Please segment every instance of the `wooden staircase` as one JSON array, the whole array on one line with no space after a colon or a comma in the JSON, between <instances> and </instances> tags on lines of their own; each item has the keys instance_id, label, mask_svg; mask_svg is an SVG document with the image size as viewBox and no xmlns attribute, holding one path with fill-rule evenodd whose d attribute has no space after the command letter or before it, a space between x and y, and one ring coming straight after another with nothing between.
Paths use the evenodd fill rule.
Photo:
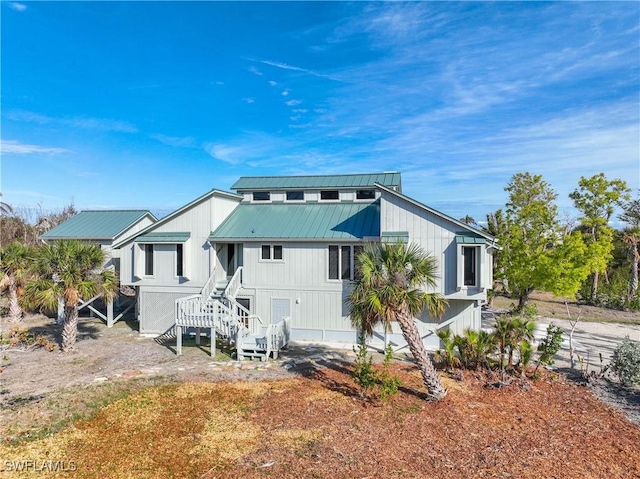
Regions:
<instances>
[{"instance_id":1,"label":"wooden staircase","mask_svg":"<svg viewBox=\"0 0 640 479\"><path fill-rule=\"evenodd\" d=\"M211 356L215 357L215 336L222 337L235 344L238 360L257 358L264 362L270 357L277 358L279 350L288 344L290 332L290 319L286 318L279 323L263 327L261 318L251 313L236 301L236 295L242 283L242 269L240 266L230 280L215 282L215 271L202 289L201 293L176 300L175 307L177 346L177 355L181 354L183 328L196 328L196 341L199 342L201 328L211 329Z\"/></svg>"}]
</instances>

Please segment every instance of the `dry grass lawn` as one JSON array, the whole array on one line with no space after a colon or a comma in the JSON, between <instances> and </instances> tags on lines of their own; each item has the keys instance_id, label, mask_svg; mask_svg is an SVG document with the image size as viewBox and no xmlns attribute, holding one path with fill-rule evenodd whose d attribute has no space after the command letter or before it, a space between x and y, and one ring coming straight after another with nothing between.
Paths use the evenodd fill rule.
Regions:
<instances>
[{"instance_id":1,"label":"dry grass lawn","mask_svg":"<svg viewBox=\"0 0 640 479\"><path fill-rule=\"evenodd\" d=\"M159 385L139 390L100 409L95 415L46 438L16 444L0 443L2 477L34 477L34 472L20 474L9 470L7 461L72 461L76 469L56 477L101 478L304 478L446 478L457 477L640 478L640 429L598 400L586 388L551 375L522 388L523 383L500 389L486 388L484 380L467 373L463 383L446 379L450 393L441 403L424 402L418 369L407 363L396 363L393 367L402 380L401 392L385 405L373 405L359 400L347 367L340 365L310 370L305 377L275 381L223 383L197 382ZM41 471L36 477L57 476Z\"/></svg>"}]
</instances>

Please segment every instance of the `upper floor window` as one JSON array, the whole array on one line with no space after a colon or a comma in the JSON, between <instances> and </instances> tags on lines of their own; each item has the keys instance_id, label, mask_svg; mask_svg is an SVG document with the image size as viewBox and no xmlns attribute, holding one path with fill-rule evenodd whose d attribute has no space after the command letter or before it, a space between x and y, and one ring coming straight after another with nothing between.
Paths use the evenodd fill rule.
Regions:
<instances>
[{"instance_id":1,"label":"upper floor window","mask_svg":"<svg viewBox=\"0 0 640 479\"><path fill-rule=\"evenodd\" d=\"M286 194L286 200L289 201L303 201L304 199L304 192L302 191L287 191Z\"/></svg>"},{"instance_id":2,"label":"upper floor window","mask_svg":"<svg viewBox=\"0 0 640 479\"><path fill-rule=\"evenodd\" d=\"M283 260L283 245L261 245L261 260L274 260L279 261Z\"/></svg>"},{"instance_id":3,"label":"upper floor window","mask_svg":"<svg viewBox=\"0 0 640 479\"><path fill-rule=\"evenodd\" d=\"M320 199L323 200L339 200L339 191L337 190L324 190L320 192Z\"/></svg>"},{"instance_id":4,"label":"upper floor window","mask_svg":"<svg viewBox=\"0 0 640 479\"><path fill-rule=\"evenodd\" d=\"M370 189L372 190L357 190L356 193L356 199L361 200L375 199L375 190Z\"/></svg>"},{"instance_id":5,"label":"upper floor window","mask_svg":"<svg viewBox=\"0 0 640 479\"><path fill-rule=\"evenodd\" d=\"M253 201L270 201L270 192L262 191L257 191L252 193L252 197Z\"/></svg>"},{"instance_id":6,"label":"upper floor window","mask_svg":"<svg viewBox=\"0 0 640 479\"><path fill-rule=\"evenodd\" d=\"M463 282L464 286L475 286L478 284L477 277L477 247L462 247L463 265Z\"/></svg>"},{"instance_id":7,"label":"upper floor window","mask_svg":"<svg viewBox=\"0 0 640 479\"><path fill-rule=\"evenodd\" d=\"M153 276L154 272L154 248L153 244L145 244L144 247L145 255L145 259L144 274L147 276Z\"/></svg>"},{"instance_id":8,"label":"upper floor window","mask_svg":"<svg viewBox=\"0 0 640 479\"><path fill-rule=\"evenodd\" d=\"M184 276L184 245L182 244L177 244L176 247L176 276L180 277Z\"/></svg>"}]
</instances>

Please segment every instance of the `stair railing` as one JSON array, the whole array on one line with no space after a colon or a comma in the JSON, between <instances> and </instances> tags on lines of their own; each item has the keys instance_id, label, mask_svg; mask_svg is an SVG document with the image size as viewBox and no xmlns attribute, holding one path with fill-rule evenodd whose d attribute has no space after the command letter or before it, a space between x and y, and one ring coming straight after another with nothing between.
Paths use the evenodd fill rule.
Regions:
<instances>
[{"instance_id":1,"label":"stair railing","mask_svg":"<svg viewBox=\"0 0 640 479\"><path fill-rule=\"evenodd\" d=\"M210 298L212 293L215 288L216 280L215 282L216 268L214 267L213 271L205 284L202 289L200 294L202 299L206 301Z\"/></svg>"},{"instance_id":2,"label":"stair railing","mask_svg":"<svg viewBox=\"0 0 640 479\"><path fill-rule=\"evenodd\" d=\"M236 270L226 287L223 293L223 296L235 299L236 295L238 292L242 284L242 275L243 267L241 266L236 269Z\"/></svg>"}]
</instances>

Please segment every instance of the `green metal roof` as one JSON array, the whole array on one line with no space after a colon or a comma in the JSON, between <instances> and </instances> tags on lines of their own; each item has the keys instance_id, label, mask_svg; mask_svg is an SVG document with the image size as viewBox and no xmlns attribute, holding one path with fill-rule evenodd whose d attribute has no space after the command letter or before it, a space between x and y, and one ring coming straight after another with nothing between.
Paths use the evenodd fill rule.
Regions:
<instances>
[{"instance_id":1,"label":"green metal roof","mask_svg":"<svg viewBox=\"0 0 640 479\"><path fill-rule=\"evenodd\" d=\"M386 243L397 243L399 242L407 244L409 240L409 233L406 231L388 231L381 233L381 242Z\"/></svg>"},{"instance_id":2,"label":"green metal roof","mask_svg":"<svg viewBox=\"0 0 640 479\"><path fill-rule=\"evenodd\" d=\"M190 238L190 232L150 232L136 237L134 242L139 243L183 243Z\"/></svg>"},{"instance_id":3,"label":"green metal roof","mask_svg":"<svg viewBox=\"0 0 640 479\"><path fill-rule=\"evenodd\" d=\"M400 188L401 184L401 178L400 173L394 172L388 173L355 174L347 175L326 175L304 176L274 176L252 177L241 177L231 188L235 190L286 189L306 189L333 188L373 188L376 182L390 188Z\"/></svg>"},{"instance_id":4,"label":"green metal roof","mask_svg":"<svg viewBox=\"0 0 640 479\"><path fill-rule=\"evenodd\" d=\"M486 242L485 238L477 237L478 236L461 235L457 235L455 238L457 244L485 244Z\"/></svg>"},{"instance_id":5,"label":"green metal roof","mask_svg":"<svg viewBox=\"0 0 640 479\"><path fill-rule=\"evenodd\" d=\"M210 239L282 239L361 239L367 237L378 237L380 233L380 209L379 202L370 203L312 203L291 205L279 203L265 204L241 204L231 214L211 235Z\"/></svg>"},{"instance_id":6,"label":"green metal roof","mask_svg":"<svg viewBox=\"0 0 640 479\"><path fill-rule=\"evenodd\" d=\"M72 217L66 221L48 231L41 236L42 239L90 239L99 240L114 239L147 215L154 221L157 219L149 212L145 210L85 210Z\"/></svg>"}]
</instances>

